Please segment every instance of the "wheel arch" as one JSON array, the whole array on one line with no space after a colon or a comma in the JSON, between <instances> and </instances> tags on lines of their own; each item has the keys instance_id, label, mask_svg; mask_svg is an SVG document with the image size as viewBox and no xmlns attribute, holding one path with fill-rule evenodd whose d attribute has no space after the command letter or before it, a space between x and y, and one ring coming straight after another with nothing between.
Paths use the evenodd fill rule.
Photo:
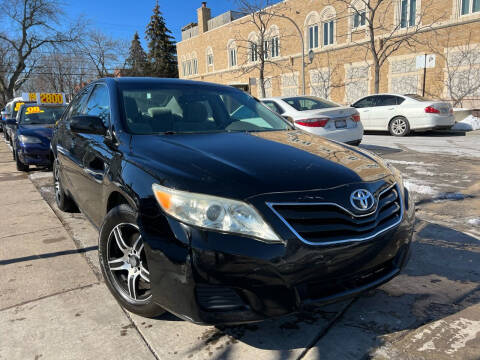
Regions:
<instances>
[{"instance_id":1,"label":"wheel arch","mask_svg":"<svg viewBox=\"0 0 480 360\"><path fill-rule=\"evenodd\" d=\"M106 214L113 208L122 204L128 205L135 209L137 207L134 201L127 195L123 192L118 190L113 190L109 195L107 199L105 215Z\"/></svg>"}]
</instances>

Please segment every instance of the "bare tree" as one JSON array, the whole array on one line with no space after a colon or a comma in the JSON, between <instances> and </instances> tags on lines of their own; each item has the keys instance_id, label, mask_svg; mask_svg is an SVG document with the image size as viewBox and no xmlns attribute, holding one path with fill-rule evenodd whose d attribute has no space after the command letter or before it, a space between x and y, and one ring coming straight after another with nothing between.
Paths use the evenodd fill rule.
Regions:
<instances>
[{"instance_id":1,"label":"bare tree","mask_svg":"<svg viewBox=\"0 0 480 360\"><path fill-rule=\"evenodd\" d=\"M85 40L82 41L79 49L80 53L86 56L94 67L99 78L103 77L110 76L115 68L124 68L124 61L128 47L121 41L112 38L97 30L93 30L88 33Z\"/></svg>"},{"instance_id":2,"label":"bare tree","mask_svg":"<svg viewBox=\"0 0 480 360\"><path fill-rule=\"evenodd\" d=\"M478 38L471 31L465 34L460 45L458 44L458 40L453 38L451 32L447 31L442 31L437 34L435 43L443 43L444 52L439 51L432 46L432 51L434 51L439 58L443 60L445 64L444 71L444 79L438 82L442 87L439 92L442 93L452 101L454 106L464 106L465 101L479 99L480 97L480 45L475 40Z\"/></svg>"},{"instance_id":3,"label":"bare tree","mask_svg":"<svg viewBox=\"0 0 480 360\"><path fill-rule=\"evenodd\" d=\"M22 90L26 91L37 92L40 88L42 91L59 92L65 93L70 100L73 97L76 87L87 80L95 79L97 75L96 70L89 64L89 59L82 55L70 52L68 53L52 52L47 54L42 55L38 60L36 68L36 72L31 75L28 81L23 84Z\"/></svg>"},{"instance_id":4,"label":"bare tree","mask_svg":"<svg viewBox=\"0 0 480 360\"><path fill-rule=\"evenodd\" d=\"M28 79L34 70L37 62L35 56L41 51L50 47L60 47L70 44L79 39L81 26L71 26L66 30L57 28L59 19L63 13L59 2L55 0L2 0L0 4L0 19L3 29L0 33L0 47L6 49L6 57L1 65L0 76L0 88L3 98L3 102L14 96L14 92Z\"/></svg>"},{"instance_id":5,"label":"bare tree","mask_svg":"<svg viewBox=\"0 0 480 360\"><path fill-rule=\"evenodd\" d=\"M239 61L240 70L242 74L256 72L258 75L261 97L266 97L265 84L269 81L268 74L269 70L274 67L282 67L282 64L276 59L279 55L282 41L280 37L286 37L275 30L272 26L282 16L286 9L285 5L282 3L272 6L276 2L272 0L237 0L239 11L248 15L239 20L238 25L240 27L250 26L254 35L246 38L242 35L244 31L238 31L238 35L234 40L239 51L237 56L241 56L242 61Z\"/></svg>"},{"instance_id":6,"label":"bare tree","mask_svg":"<svg viewBox=\"0 0 480 360\"><path fill-rule=\"evenodd\" d=\"M435 24L446 18L448 14L440 12L438 8L432 9L434 0L422 0L420 9L411 6L412 1L392 0L329 0L333 3L343 3L345 7L345 17L351 17L354 22L355 16L366 25L366 37L361 39L351 39L354 43L365 48L370 56L374 71L374 91L378 94L380 85L380 70L389 57L404 47L414 48L418 44L423 43L420 36L424 31L433 30Z\"/></svg>"}]
</instances>

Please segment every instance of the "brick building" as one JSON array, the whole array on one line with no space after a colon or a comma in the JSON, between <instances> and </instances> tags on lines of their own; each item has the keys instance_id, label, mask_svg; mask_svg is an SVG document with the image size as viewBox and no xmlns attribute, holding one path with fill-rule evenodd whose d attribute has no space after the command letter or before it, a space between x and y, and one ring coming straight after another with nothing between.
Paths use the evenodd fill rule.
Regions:
<instances>
[{"instance_id":1,"label":"brick building","mask_svg":"<svg viewBox=\"0 0 480 360\"><path fill-rule=\"evenodd\" d=\"M177 45L180 78L191 79L233 85L244 89L256 96L261 96L259 82L259 53L265 56L264 80L266 96L302 94L301 40L303 36L305 59L305 93L319 96L346 104L375 91L375 70L373 65L368 28L369 9L364 7L361 0L285 0L264 10L269 16L268 29L262 32L251 21L251 15L232 11L213 17L205 2L197 11L197 21L182 27L182 40ZM417 57L426 54L435 55L435 65L426 72L426 95L446 99L460 99L463 106L480 106L480 0L388 0L378 8L375 19L375 47L392 44L406 34L414 34L386 59L379 71L379 92L422 93L423 81L423 69L417 69ZM314 55L312 63L307 56L309 52Z\"/></svg>"}]
</instances>

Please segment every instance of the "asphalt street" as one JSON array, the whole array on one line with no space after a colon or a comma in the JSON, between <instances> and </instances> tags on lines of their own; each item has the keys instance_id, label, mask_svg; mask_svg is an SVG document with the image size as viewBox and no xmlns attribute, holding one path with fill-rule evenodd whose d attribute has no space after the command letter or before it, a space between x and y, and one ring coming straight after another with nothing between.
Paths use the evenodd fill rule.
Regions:
<instances>
[{"instance_id":1,"label":"asphalt street","mask_svg":"<svg viewBox=\"0 0 480 360\"><path fill-rule=\"evenodd\" d=\"M68 214L60 212L55 206L51 172L35 169L28 174L17 172L8 145L0 143L0 223L2 230L0 237L0 342L0 359L286 359L480 359L480 145L480 132L464 136L431 134L398 138L382 135L366 135L361 146L387 159L404 173L404 182L416 198L417 220L411 260L403 274L383 286L360 297L325 307L313 307L301 313L249 325L225 327L197 326L168 314L156 319L144 319L122 310L109 293L100 276L97 255L97 232L80 213Z\"/></svg>"}]
</instances>

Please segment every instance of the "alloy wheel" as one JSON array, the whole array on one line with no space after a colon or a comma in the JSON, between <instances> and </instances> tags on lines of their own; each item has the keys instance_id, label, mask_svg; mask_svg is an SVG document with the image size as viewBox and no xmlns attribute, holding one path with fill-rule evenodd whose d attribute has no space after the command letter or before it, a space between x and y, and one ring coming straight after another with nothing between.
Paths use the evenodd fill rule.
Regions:
<instances>
[{"instance_id":1,"label":"alloy wheel","mask_svg":"<svg viewBox=\"0 0 480 360\"><path fill-rule=\"evenodd\" d=\"M115 286L122 294L125 297L132 302L139 302L147 301L151 297L150 274L147 266L143 240L138 228L135 224L127 223L122 223L115 226L109 235L107 246L107 266L111 276L114 280Z\"/></svg>"},{"instance_id":2,"label":"alloy wheel","mask_svg":"<svg viewBox=\"0 0 480 360\"><path fill-rule=\"evenodd\" d=\"M407 129L407 124L405 120L400 118L399 118L392 120L392 124L391 126L392 130L395 135L402 135Z\"/></svg>"}]
</instances>

